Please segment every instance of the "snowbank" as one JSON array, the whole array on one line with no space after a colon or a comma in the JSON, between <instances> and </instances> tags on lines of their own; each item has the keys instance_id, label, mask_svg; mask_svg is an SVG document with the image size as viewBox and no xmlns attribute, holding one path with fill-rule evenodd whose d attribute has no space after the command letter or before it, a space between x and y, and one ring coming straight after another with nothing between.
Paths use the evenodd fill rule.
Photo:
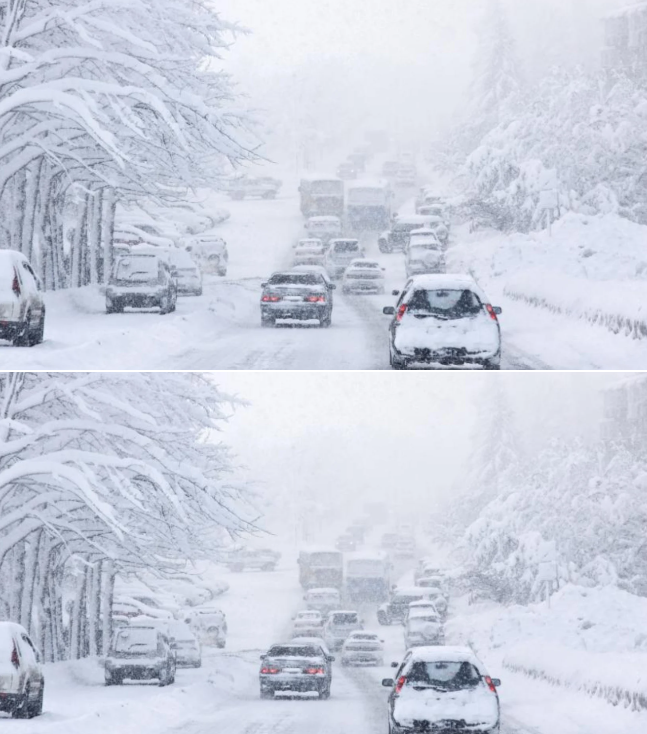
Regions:
<instances>
[{"instance_id":1,"label":"snowbank","mask_svg":"<svg viewBox=\"0 0 647 734\"><path fill-rule=\"evenodd\" d=\"M452 248L447 255L451 270L472 272L488 288L497 287L509 298L560 314L603 326L615 334L623 334L638 339L647 338L647 307L644 296L647 283L647 228L613 214L592 216L570 213L554 225L552 237L545 231L533 233L504 235L500 233L480 232L470 234L460 228L455 238L461 243Z\"/></svg>"},{"instance_id":2,"label":"snowbank","mask_svg":"<svg viewBox=\"0 0 647 734\"><path fill-rule=\"evenodd\" d=\"M456 612L447 623L448 644L470 644L483 659L494 658L506 669L570 690L576 690L635 711L647 711L647 631L644 621L647 617L647 600L610 587L593 589L569 585L552 596L550 608L545 602L526 607L514 606L505 608L491 603L468 606L465 599L458 600Z\"/></svg>"}]
</instances>

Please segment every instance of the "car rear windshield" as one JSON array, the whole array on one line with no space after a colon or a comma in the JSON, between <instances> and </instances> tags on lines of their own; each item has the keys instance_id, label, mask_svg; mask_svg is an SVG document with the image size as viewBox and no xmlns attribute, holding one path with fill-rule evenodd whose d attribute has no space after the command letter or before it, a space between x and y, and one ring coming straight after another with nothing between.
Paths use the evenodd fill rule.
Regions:
<instances>
[{"instance_id":1,"label":"car rear windshield","mask_svg":"<svg viewBox=\"0 0 647 734\"><path fill-rule=\"evenodd\" d=\"M440 661L430 662L416 661L412 665L410 670L406 676L408 686L414 687L431 687L445 691L455 691L473 688L479 684L481 678L477 669L470 663L466 661Z\"/></svg>"},{"instance_id":2,"label":"car rear windshield","mask_svg":"<svg viewBox=\"0 0 647 734\"><path fill-rule=\"evenodd\" d=\"M440 249L438 242L434 240L430 240L423 244L416 244L410 246L410 255L411 259L419 258L423 258L428 252L436 252Z\"/></svg>"},{"instance_id":3,"label":"car rear windshield","mask_svg":"<svg viewBox=\"0 0 647 734\"><path fill-rule=\"evenodd\" d=\"M358 263L354 263L352 267L355 269L377 269L380 267L378 263L368 262L362 262Z\"/></svg>"},{"instance_id":4,"label":"car rear windshield","mask_svg":"<svg viewBox=\"0 0 647 734\"><path fill-rule=\"evenodd\" d=\"M270 278L269 283L271 285L303 285L305 286L320 285L322 281L321 276L309 273L305 273L301 274L284 274L274 275Z\"/></svg>"},{"instance_id":5,"label":"car rear windshield","mask_svg":"<svg viewBox=\"0 0 647 734\"><path fill-rule=\"evenodd\" d=\"M141 654L147 655L156 653L158 640L156 630L145 628L132 628L120 630L116 633L114 640L113 648L116 653Z\"/></svg>"},{"instance_id":6,"label":"car rear windshield","mask_svg":"<svg viewBox=\"0 0 647 734\"><path fill-rule=\"evenodd\" d=\"M115 278L120 281L125 281L133 283L152 282L156 281L158 276L158 260L154 257L132 257L120 259L117 263L115 270Z\"/></svg>"},{"instance_id":7,"label":"car rear windshield","mask_svg":"<svg viewBox=\"0 0 647 734\"><path fill-rule=\"evenodd\" d=\"M376 651L381 649L379 643L374 641L348 640L345 646L347 650L358 651Z\"/></svg>"},{"instance_id":8,"label":"car rear windshield","mask_svg":"<svg viewBox=\"0 0 647 734\"><path fill-rule=\"evenodd\" d=\"M333 615L331 620L333 624L337 624L341 625L348 624L358 624L358 617L356 613L337 613Z\"/></svg>"},{"instance_id":9,"label":"car rear windshield","mask_svg":"<svg viewBox=\"0 0 647 734\"><path fill-rule=\"evenodd\" d=\"M321 655L321 650L316 648L313 646L276 646L271 648L268 654L271 657L315 657Z\"/></svg>"},{"instance_id":10,"label":"car rear windshield","mask_svg":"<svg viewBox=\"0 0 647 734\"><path fill-rule=\"evenodd\" d=\"M415 290L412 294L407 305L410 312L426 313L446 318L463 318L477 314L482 310L482 305L478 297L472 291L457 289L447 290Z\"/></svg>"},{"instance_id":11,"label":"car rear windshield","mask_svg":"<svg viewBox=\"0 0 647 734\"><path fill-rule=\"evenodd\" d=\"M358 242L337 242L334 246L335 252L342 253L359 252L359 246Z\"/></svg>"}]
</instances>

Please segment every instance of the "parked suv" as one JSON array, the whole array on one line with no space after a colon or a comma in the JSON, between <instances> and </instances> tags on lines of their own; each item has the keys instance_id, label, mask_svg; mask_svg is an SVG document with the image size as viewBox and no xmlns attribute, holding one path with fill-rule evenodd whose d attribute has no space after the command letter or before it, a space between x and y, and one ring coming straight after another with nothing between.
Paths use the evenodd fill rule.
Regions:
<instances>
[{"instance_id":1,"label":"parked suv","mask_svg":"<svg viewBox=\"0 0 647 734\"><path fill-rule=\"evenodd\" d=\"M144 308L159 308L161 314L166 314L175 310L177 298L177 280L172 276L169 265L161 258L155 255L139 254L117 257L106 291L106 313L123 313L125 307Z\"/></svg>"},{"instance_id":2,"label":"parked suv","mask_svg":"<svg viewBox=\"0 0 647 734\"><path fill-rule=\"evenodd\" d=\"M40 655L23 626L10 622L0 622L0 711L9 713L15 718L30 718L42 714L44 691L44 677L40 661Z\"/></svg>"},{"instance_id":3,"label":"parked suv","mask_svg":"<svg viewBox=\"0 0 647 734\"><path fill-rule=\"evenodd\" d=\"M44 337L45 315L45 307L42 295L42 287L39 279L25 256L15 250L0 250L0 338L12 341L15 346L33 346L42 342Z\"/></svg>"},{"instance_id":4,"label":"parked suv","mask_svg":"<svg viewBox=\"0 0 647 734\"><path fill-rule=\"evenodd\" d=\"M276 692L295 692L299 693L316 692L323 699L329 698L332 675L332 664L334 657L326 655L322 647L314 644L287 643L273 646L261 658L262 662L259 677L261 698L272 698Z\"/></svg>"},{"instance_id":5,"label":"parked suv","mask_svg":"<svg viewBox=\"0 0 647 734\"><path fill-rule=\"evenodd\" d=\"M114 633L105 663L105 685L121 685L125 679L146 680L157 678L161 687L173 683L175 679L175 655L168 640L163 633L155 629L143 627L123 627Z\"/></svg>"},{"instance_id":6,"label":"parked suv","mask_svg":"<svg viewBox=\"0 0 647 734\"><path fill-rule=\"evenodd\" d=\"M459 731L477 734L500 734L500 709L497 689L501 680L491 678L482 663L469 648L455 647L422 647L408 651L402 663L393 665L397 668L394 679L383 679L382 685L391 689L388 704L388 725L390 734L412 734L423 731L450 732Z\"/></svg>"}]
</instances>

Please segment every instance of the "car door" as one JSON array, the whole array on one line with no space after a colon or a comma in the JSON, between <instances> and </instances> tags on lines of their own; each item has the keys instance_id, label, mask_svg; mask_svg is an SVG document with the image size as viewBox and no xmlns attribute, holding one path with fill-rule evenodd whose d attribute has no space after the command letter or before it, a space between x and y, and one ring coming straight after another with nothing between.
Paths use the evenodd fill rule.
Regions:
<instances>
[{"instance_id":1,"label":"car door","mask_svg":"<svg viewBox=\"0 0 647 734\"><path fill-rule=\"evenodd\" d=\"M21 633L19 642L22 661L25 668L27 683L29 684L29 688L32 700L37 699L40 694L40 691L43 685L43 678L41 668L39 661L39 654L31 640L26 633Z\"/></svg>"},{"instance_id":2,"label":"car door","mask_svg":"<svg viewBox=\"0 0 647 734\"><path fill-rule=\"evenodd\" d=\"M25 260L21 260L20 265L21 279L23 283L27 304L33 316L41 317L43 309L43 301L40 280L29 263Z\"/></svg>"}]
</instances>

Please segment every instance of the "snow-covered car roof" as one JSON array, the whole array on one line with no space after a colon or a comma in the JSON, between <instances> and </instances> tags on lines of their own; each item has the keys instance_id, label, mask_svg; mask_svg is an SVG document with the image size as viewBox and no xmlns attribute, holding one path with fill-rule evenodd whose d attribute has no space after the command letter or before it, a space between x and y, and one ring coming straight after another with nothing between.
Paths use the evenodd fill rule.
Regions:
<instances>
[{"instance_id":1,"label":"snow-covered car roof","mask_svg":"<svg viewBox=\"0 0 647 734\"><path fill-rule=\"evenodd\" d=\"M455 646L421 646L414 648L411 652L411 661L432 662L470 662L476 665L482 673L484 668L482 663L471 648Z\"/></svg>"},{"instance_id":2,"label":"snow-covered car roof","mask_svg":"<svg viewBox=\"0 0 647 734\"><path fill-rule=\"evenodd\" d=\"M332 247L334 244L339 243L354 243L359 244L359 240L355 238L336 238L330 240L329 245Z\"/></svg>"},{"instance_id":3,"label":"snow-covered car roof","mask_svg":"<svg viewBox=\"0 0 647 734\"><path fill-rule=\"evenodd\" d=\"M429 222L434 219L438 219L437 217L433 217L433 215L423 215L418 214L412 215L398 216L394 221L393 225L404 224L409 225L418 224L422 227Z\"/></svg>"},{"instance_id":4,"label":"snow-covered car roof","mask_svg":"<svg viewBox=\"0 0 647 734\"><path fill-rule=\"evenodd\" d=\"M429 600L421 600L419 601L412 602L408 605L410 610L417 609L432 608L436 608L433 602Z\"/></svg>"},{"instance_id":5,"label":"snow-covered car roof","mask_svg":"<svg viewBox=\"0 0 647 734\"><path fill-rule=\"evenodd\" d=\"M375 633L363 631L354 631L349 634L347 639L374 640L381 641L378 633Z\"/></svg>"},{"instance_id":6,"label":"snow-covered car roof","mask_svg":"<svg viewBox=\"0 0 647 734\"><path fill-rule=\"evenodd\" d=\"M339 614L357 615L359 618L359 612L356 610L346 610L343 609L339 610L333 610L329 612L329 617L332 617L332 615Z\"/></svg>"},{"instance_id":7,"label":"snow-covered car roof","mask_svg":"<svg viewBox=\"0 0 647 734\"><path fill-rule=\"evenodd\" d=\"M291 640L292 644L305 645L320 646L326 655L330 655L329 649L324 639L317 637L296 637Z\"/></svg>"},{"instance_id":8,"label":"snow-covered car roof","mask_svg":"<svg viewBox=\"0 0 647 734\"><path fill-rule=\"evenodd\" d=\"M394 591L395 596L424 596L428 594L428 589L420 587L414 586L409 586L405 587L397 587Z\"/></svg>"},{"instance_id":9,"label":"snow-covered car roof","mask_svg":"<svg viewBox=\"0 0 647 734\"><path fill-rule=\"evenodd\" d=\"M355 259L351 261L348 267L350 268L357 267L361 268L363 267L378 268L382 268L379 262L375 260L370 260L361 258L359 259Z\"/></svg>"},{"instance_id":10,"label":"snow-covered car roof","mask_svg":"<svg viewBox=\"0 0 647 734\"><path fill-rule=\"evenodd\" d=\"M455 290L468 289L480 294L481 290L477 283L471 276L463 274L426 274L412 277L410 281L411 287L419 288L429 290Z\"/></svg>"},{"instance_id":11,"label":"snow-covered car roof","mask_svg":"<svg viewBox=\"0 0 647 734\"><path fill-rule=\"evenodd\" d=\"M19 636L23 634L27 634L25 628L18 624L13 622L4 621L0 621L0 650L5 651L11 651L13 648L13 640L14 636ZM9 659L9 652L7 652L7 662Z\"/></svg>"},{"instance_id":12,"label":"snow-covered car roof","mask_svg":"<svg viewBox=\"0 0 647 734\"><path fill-rule=\"evenodd\" d=\"M360 179L347 183L347 190L355 189L378 188L382 189L389 188L390 186L389 182L383 179L378 178L374 179L367 178L365 179Z\"/></svg>"}]
</instances>

